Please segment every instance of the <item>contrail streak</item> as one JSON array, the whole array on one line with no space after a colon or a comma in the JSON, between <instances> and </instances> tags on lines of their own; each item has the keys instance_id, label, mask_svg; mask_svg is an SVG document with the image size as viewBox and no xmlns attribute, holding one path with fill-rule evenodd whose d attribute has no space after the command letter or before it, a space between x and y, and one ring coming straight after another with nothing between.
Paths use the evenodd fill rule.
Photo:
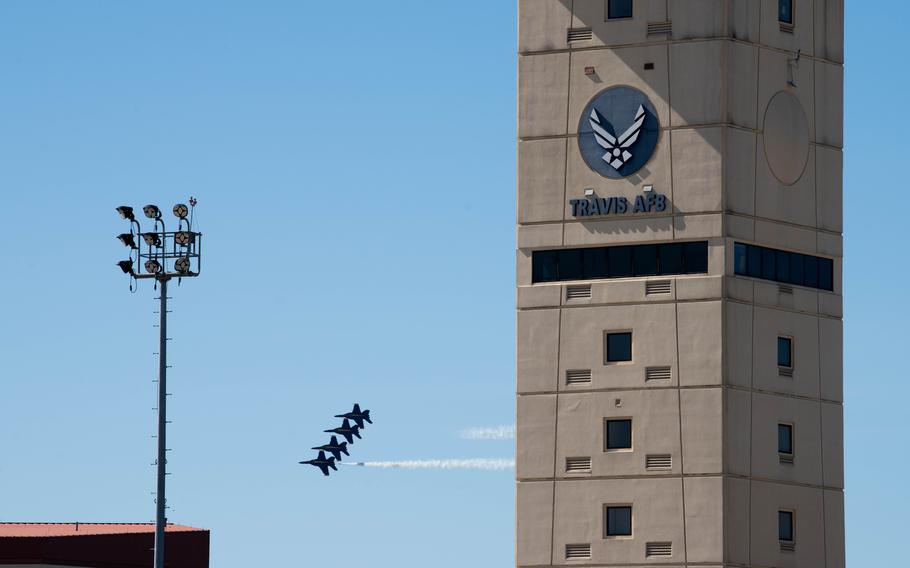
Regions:
<instances>
[{"instance_id":1,"label":"contrail streak","mask_svg":"<svg viewBox=\"0 0 910 568\"><path fill-rule=\"evenodd\" d=\"M475 470L502 471L514 469L515 465L515 459L446 459L444 460L414 460L359 462L340 462L342 465L389 469L408 469L412 470L427 469L456 470Z\"/></svg>"},{"instance_id":2,"label":"contrail streak","mask_svg":"<svg viewBox=\"0 0 910 568\"><path fill-rule=\"evenodd\" d=\"M491 428L471 428L464 430L460 433L460 438L471 440L510 440L515 438L516 429L514 425L505 425Z\"/></svg>"}]
</instances>

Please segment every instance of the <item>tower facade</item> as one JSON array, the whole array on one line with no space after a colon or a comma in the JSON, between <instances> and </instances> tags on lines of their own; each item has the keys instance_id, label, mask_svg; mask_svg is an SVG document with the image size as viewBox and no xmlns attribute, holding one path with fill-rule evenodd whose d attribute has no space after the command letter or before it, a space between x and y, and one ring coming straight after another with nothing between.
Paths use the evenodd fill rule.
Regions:
<instances>
[{"instance_id":1,"label":"tower facade","mask_svg":"<svg viewBox=\"0 0 910 568\"><path fill-rule=\"evenodd\" d=\"M843 0L519 0L517 283L517 566L844 567L842 301Z\"/></svg>"}]
</instances>

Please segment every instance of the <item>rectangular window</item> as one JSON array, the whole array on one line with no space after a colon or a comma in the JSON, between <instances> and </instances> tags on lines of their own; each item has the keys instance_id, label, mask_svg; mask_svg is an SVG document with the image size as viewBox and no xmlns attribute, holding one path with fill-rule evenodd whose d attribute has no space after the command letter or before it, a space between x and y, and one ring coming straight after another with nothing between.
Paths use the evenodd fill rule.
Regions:
<instances>
[{"instance_id":1,"label":"rectangular window","mask_svg":"<svg viewBox=\"0 0 910 568\"><path fill-rule=\"evenodd\" d=\"M792 511L779 511L779 540L785 542L794 542L794 516Z\"/></svg>"},{"instance_id":2,"label":"rectangular window","mask_svg":"<svg viewBox=\"0 0 910 568\"><path fill-rule=\"evenodd\" d=\"M606 450L625 450L632 449L632 419L610 419L606 421Z\"/></svg>"},{"instance_id":3,"label":"rectangular window","mask_svg":"<svg viewBox=\"0 0 910 568\"><path fill-rule=\"evenodd\" d=\"M777 359L779 367L792 368L793 366L793 342L792 338L786 337L778 337L778 352Z\"/></svg>"},{"instance_id":4,"label":"rectangular window","mask_svg":"<svg viewBox=\"0 0 910 568\"><path fill-rule=\"evenodd\" d=\"M778 451L780 454L791 455L793 454L793 426L789 424L778 424Z\"/></svg>"},{"instance_id":5,"label":"rectangular window","mask_svg":"<svg viewBox=\"0 0 910 568\"><path fill-rule=\"evenodd\" d=\"M608 0L608 19L612 19L633 18L632 8L633 0Z\"/></svg>"},{"instance_id":6,"label":"rectangular window","mask_svg":"<svg viewBox=\"0 0 910 568\"><path fill-rule=\"evenodd\" d=\"M606 506L606 537L627 537L632 536L632 506Z\"/></svg>"},{"instance_id":7,"label":"rectangular window","mask_svg":"<svg viewBox=\"0 0 910 568\"><path fill-rule=\"evenodd\" d=\"M792 25L793 23L793 4L792 0L778 0L779 11L778 14L780 22Z\"/></svg>"},{"instance_id":8,"label":"rectangular window","mask_svg":"<svg viewBox=\"0 0 910 568\"><path fill-rule=\"evenodd\" d=\"M606 363L627 362L632 361L632 332L606 333L606 358Z\"/></svg>"},{"instance_id":9,"label":"rectangular window","mask_svg":"<svg viewBox=\"0 0 910 568\"><path fill-rule=\"evenodd\" d=\"M624 245L618 246L532 251L532 283L619 278L651 276L667 276L689 274L704 274L708 272L708 241L697 241L656 245Z\"/></svg>"},{"instance_id":10,"label":"rectangular window","mask_svg":"<svg viewBox=\"0 0 910 568\"><path fill-rule=\"evenodd\" d=\"M831 259L740 243L734 243L734 273L738 275L832 291L834 287L834 261Z\"/></svg>"}]
</instances>

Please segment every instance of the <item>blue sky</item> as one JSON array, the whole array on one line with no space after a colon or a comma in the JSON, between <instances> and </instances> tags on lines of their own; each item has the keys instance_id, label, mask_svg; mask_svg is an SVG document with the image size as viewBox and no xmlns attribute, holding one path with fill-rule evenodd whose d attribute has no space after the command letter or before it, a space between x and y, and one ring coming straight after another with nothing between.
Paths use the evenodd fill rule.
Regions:
<instances>
[{"instance_id":1,"label":"blue sky","mask_svg":"<svg viewBox=\"0 0 910 568\"><path fill-rule=\"evenodd\" d=\"M296 464L355 399L372 408L376 422L352 449L356 460L512 457L512 442L461 440L461 429L514 422L515 3L485 0L364 2L152 2L4 0L0 5L0 210L2 393L0 407L0 521L148 521L153 515L155 295L148 284L133 296L114 265L124 251L113 237L123 229L112 207L154 201L165 207L196 195L198 228L206 234L204 276L172 290L170 520L212 529L212 565L227 568L306 560L306 564L368 558L377 567L417 564L404 558L437 558L436 567L507 566L513 561L514 486L511 472L346 470L328 481ZM885 2L865 11L848 1L846 117L846 339L848 556L852 562L885 562L890 543L900 540L910 494L900 479L910 460L903 450L909 432L902 403L910 392L899 358L907 347L908 304L898 293L909 275L906 265L894 262L906 243L901 176L886 169L905 162L907 117L898 106L909 80L901 73L906 2Z\"/></svg>"}]
</instances>

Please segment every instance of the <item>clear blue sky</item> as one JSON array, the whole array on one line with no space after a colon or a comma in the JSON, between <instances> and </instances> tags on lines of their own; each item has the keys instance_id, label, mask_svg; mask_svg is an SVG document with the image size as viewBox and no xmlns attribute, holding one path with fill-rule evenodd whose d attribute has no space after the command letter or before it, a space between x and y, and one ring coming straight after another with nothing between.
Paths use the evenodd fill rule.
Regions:
<instances>
[{"instance_id":1,"label":"clear blue sky","mask_svg":"<svg viewBox=\"0 0 910 568\"><path fill-rule=\"evenodd\" d=\"M305 561L305 565L367 559L375 567L411 566L433 557L437 568L502 567L512 563L514 489L511 472L425 472L346 470L330 481L296 464L355 399L374 409L376 423L353 448L355 459L512 457L512 442L461 441L461 428L513 423L514 413L515 2L482 0L365 2L155 2L3 0L0 6L0 215L2 390L0 401L0 521L146 521L152 519L156 329L154 293L148 284L133 296L113 263L123 257L114 206L155 201L164 206L197 196L199 228L206 234L204 274L173 291L170 519L212 529L212 566L231 568ZM891 561L891 543L901 541L910 494L902 477L909 465L905 403L910 391L902 360L907 349L906 230L903 178L887 168L906 164L908 118L899 103L910 86L904 69L907 2L885 1L868 11L848 0L846 206L847 528L850 563L868 565Z\"/></svg>"}]
</instances>

